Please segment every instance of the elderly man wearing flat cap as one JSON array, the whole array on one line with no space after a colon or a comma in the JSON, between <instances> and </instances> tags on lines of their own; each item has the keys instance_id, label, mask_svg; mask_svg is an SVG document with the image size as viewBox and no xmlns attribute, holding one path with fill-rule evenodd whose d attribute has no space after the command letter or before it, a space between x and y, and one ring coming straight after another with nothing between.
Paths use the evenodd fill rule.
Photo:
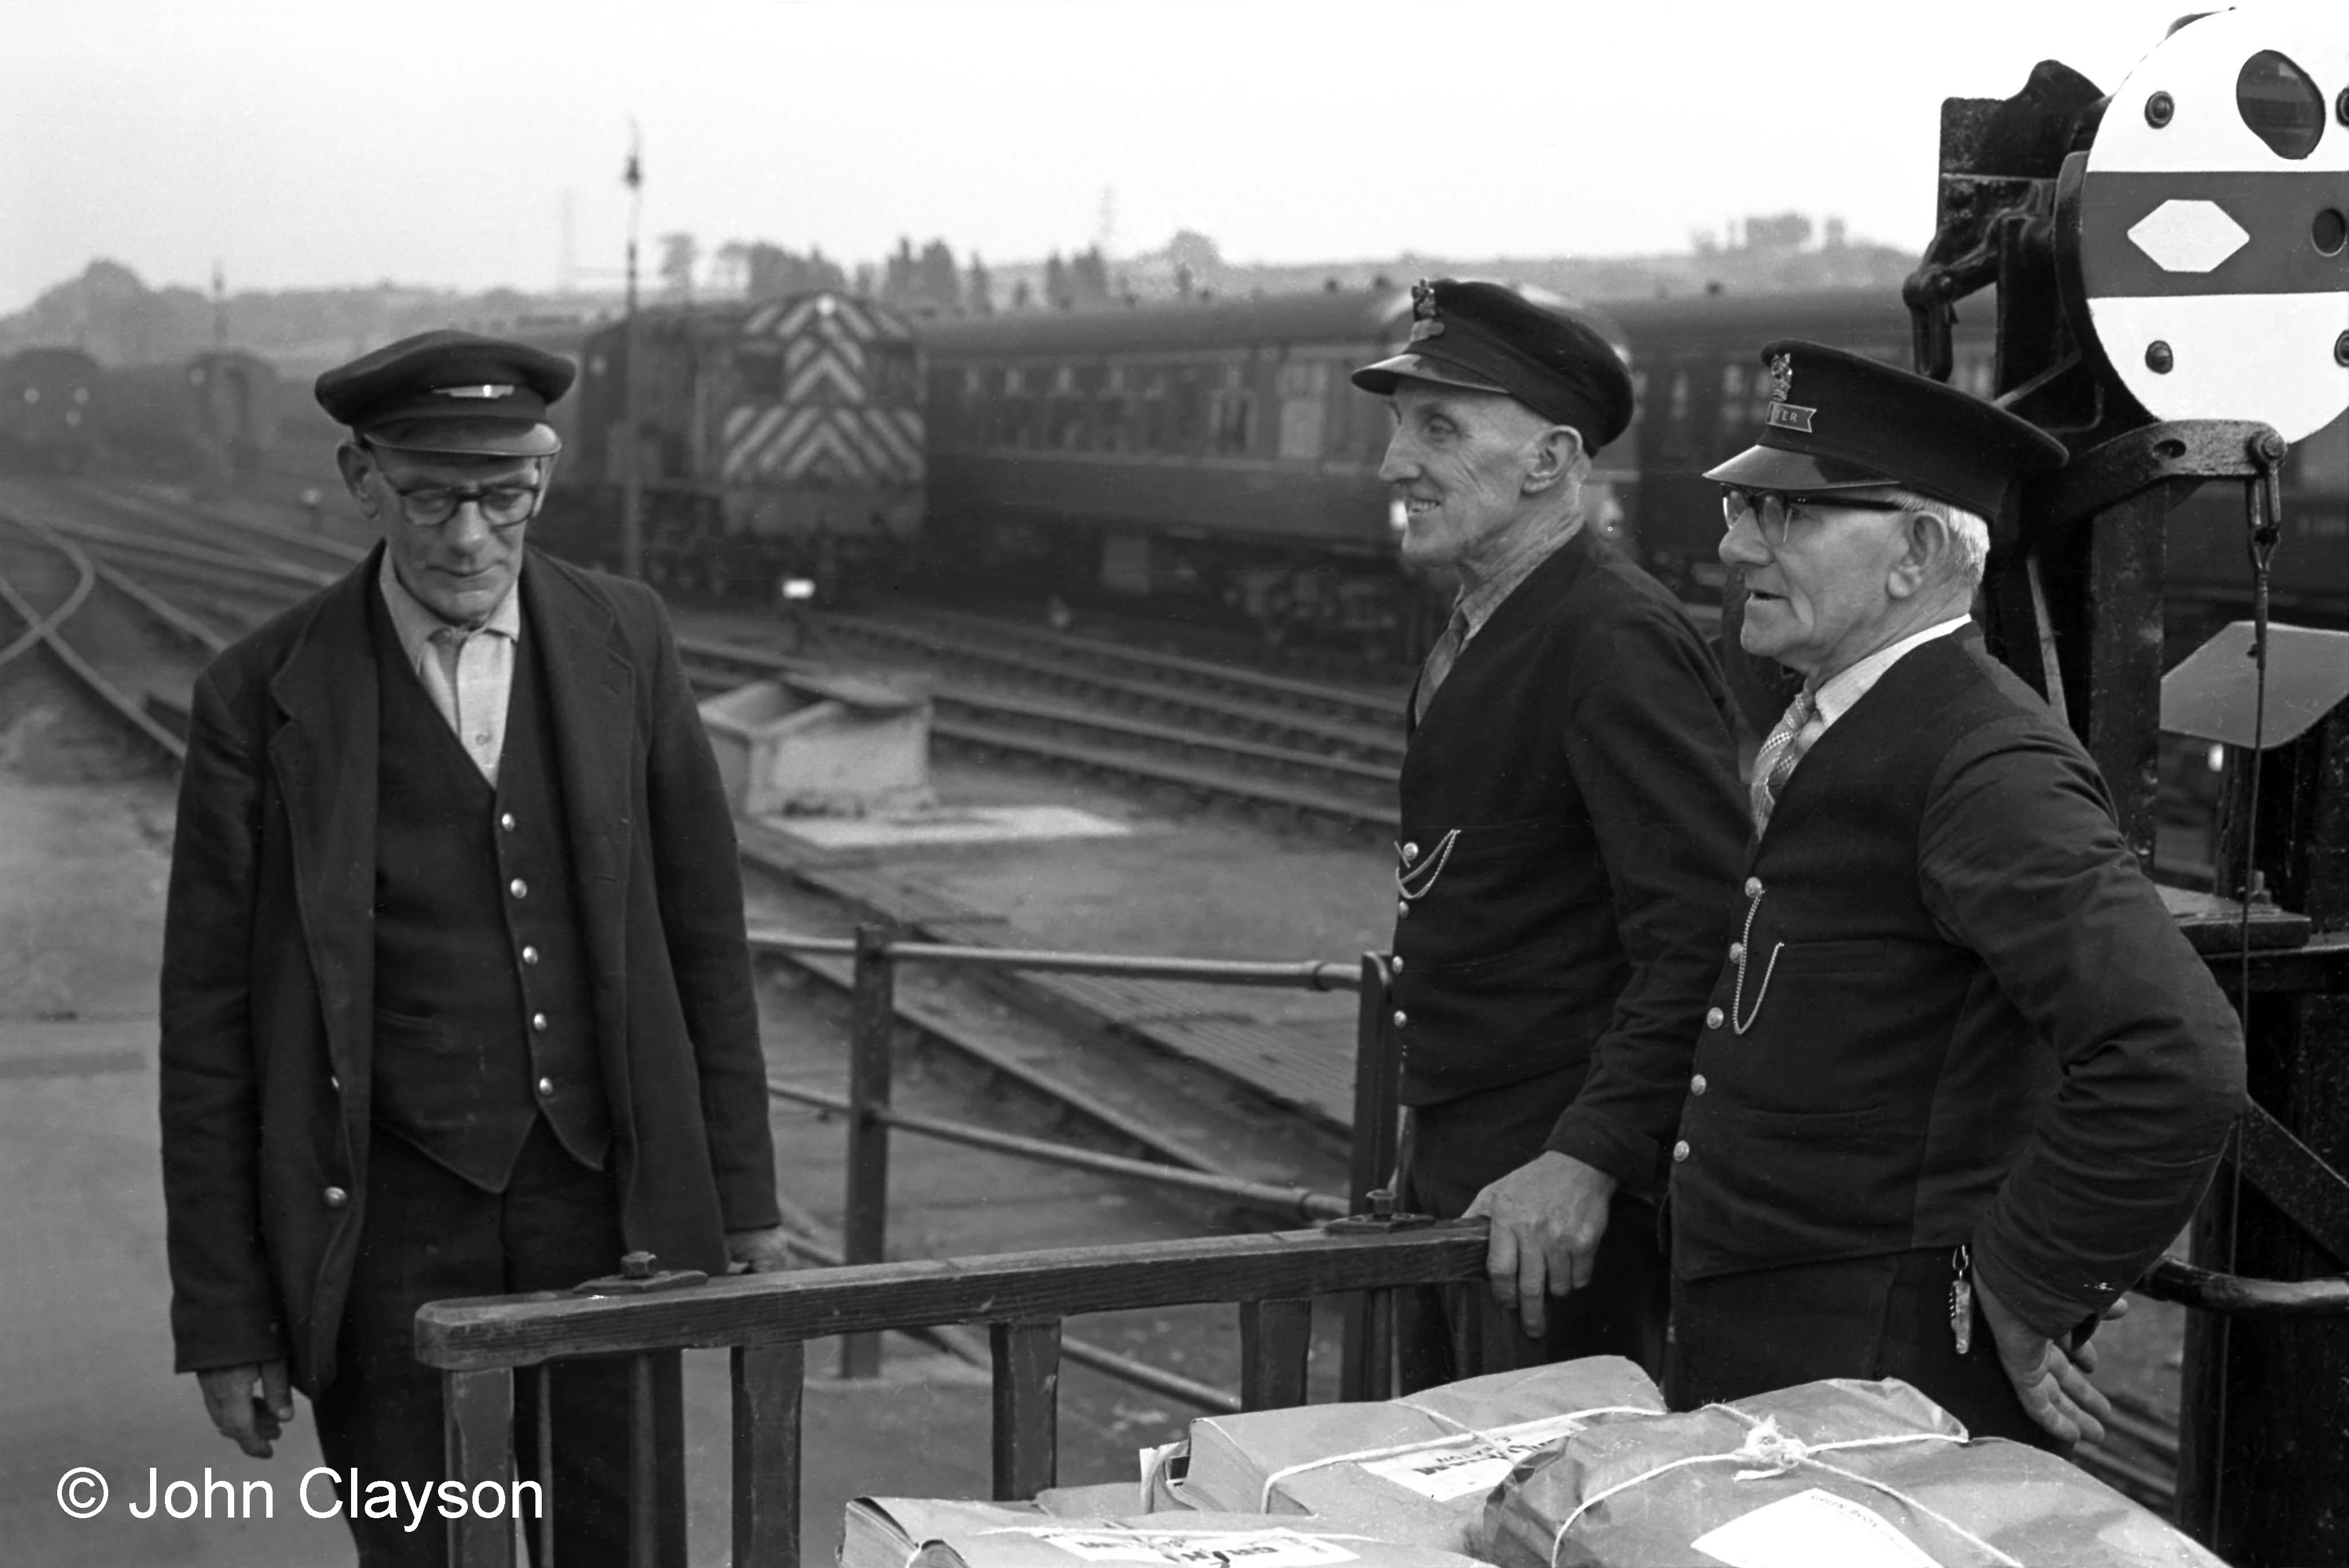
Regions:
<instances>
[{"instance_id":1,"label":"elderly man wearing flat cap","mask_svg":"<svg viewBox=\"0 0 2349 1568\"><path fill-rule=\"evenodd\" d=\"M1802 687L1760 750L1750 790L1755 837L1743 871L1738 920L1697 1040L1670 1186L1675 1334L1666 1392L1683 1407L1823 1377L1903 1377L1983 1435L2061 1446L2101 1432L2089 1329L2178 1233L2202 1194L2244 1091L2241 1042L2231 1012L2120 836L2096 767L2041 698L1990 657L1968 614L1994 541L2008 548L2021 479L2063 462L2063 447L2020 418L1940 383L1814 344L1780 341L1763 350L1774 392L1760 443L1710 472L1725 494L1722 560L1746 576L1741 648L1800 673Z\"/></svg>"},{"instance_id":2,"label":"elderly man wearing flat cap","mask_svg":"<svg viewBox=\"0 0 2349 1568\"><path fill-rule=\"evenodd\" d=\"M1619 1354L1660 1368L1668 1288L1653 1204L1685 1079L1685 1059L1727 931L1744 830L1723 683L1706 643L1673 598L1587 524L1581 490L1595 454L1630 423L1632 384L1614 348L1588 322L1490 283L1422 283L1406 351L1353 373L1355 385L1389 399L1395 425L1381 472L1405 507L1404 561L1451 572L1460 592L1410 700L1395 873L1394 998L1408 1116L1400 1198L1414 1211L1491 1218L1490 1302L1414 1301L1401 1335L1409 1385L1593 1354ZM1454 1364L1461 1345L1479 1345L1475 1365Z\"/></svg>"},{"instance_id":3,"label":"elderly man wearing flat cap","mask_svg":"<svg viewBox=\"0 0 2349 1568\"><path fill-rule=\"evenodd\" d=\"M375 1483L438 1484L443 1475L440 1380L412 1356L412 1315L431 1299L568 1287L618 1272L623 1252L647 1251L667 1270L782 1267L765 1089L730 815L661 606L649 590L524 551L560 443L543 416L574 379L567 360L513 344L441 330L400 341L318 378L318 400L351 434L336 455L349 493L383 540L353 572L223 652L196 683L169 890L161 995L160 1099L177 1365L196 1375L213 1423L249 1454L267 1458L298 1387L310 1396L326 1463L359 1480L354 1532L363 1563L440 1563L446 1522L376 1507ZM573 1567L623 1561L626 1538L626 1366L580 1362L554 1373L552 1523L558 1558ZM525 1372L516 1397L519 1475L535 1479L537 1388ZM656 1403L675 1416L674 1363Z\"/></svg>"}]
</instances>

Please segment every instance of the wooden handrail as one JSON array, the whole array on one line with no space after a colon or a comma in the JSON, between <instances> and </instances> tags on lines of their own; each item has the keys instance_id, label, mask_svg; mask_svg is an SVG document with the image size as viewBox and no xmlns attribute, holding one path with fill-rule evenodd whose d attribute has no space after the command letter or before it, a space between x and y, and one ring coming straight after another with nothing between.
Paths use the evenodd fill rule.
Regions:
<instances>
[{"instance_id":1,"label":"wooden handrail","mask_svg":"<svg viewBox=\"0 0 2349 1568\"><path fill-rule=\"evenodd\" d=\"M614 1295L541 1294L430 1303L415 1320L419 1359L442 1370L448 1416L447 1476L476 1499L513 1486L508 1438L515 1368L578 1355L624 1354L636 1357L631 1407L631 1564L650 1568L682 1551L681 1481L664 1482L652 1459L654 1364L685 1347L730 1347L733 1440L733 1562L745 1567L798 1568L801 1428L805 1339L968 1323L988 1324L993 1352L994 1475L998 1498L1025 1497L1056 1481L1056 1403L1063 1319L1072 1314L1225 1302L1239 1307L1244 1405L1253 1410L1304 1401L1313 1296L1482 1281L1487 1247L1484 1221L1453 1221L1388 1231L1355 1219L1334 1223L1361 1229L1295 1231L741 1276ZM461 1568L512 1568L513 1521L491 1511L449 1521L450 1560ZM541 1442L562 1440L541 1414Z\"/></svg>"},{"instance_id":2,"label":"wooden handrail","mask_svg":"<svg viewBox=\"0 0 2349 1568\"><path fill-rule=\"evenodd\" d=\"M1283 1299L1482 1278L1485 1245L1483 1221L1453 1221L1389 1233L1275 1232L730 1277L680 1289L608 1296L544 1295L464 1299L429 1303L417 1314L418 1358L445 1371L517 1367L566 1356L782 1342L957 1323L994 1323L1193 1303Z\"/></svg>"}]
</instances>

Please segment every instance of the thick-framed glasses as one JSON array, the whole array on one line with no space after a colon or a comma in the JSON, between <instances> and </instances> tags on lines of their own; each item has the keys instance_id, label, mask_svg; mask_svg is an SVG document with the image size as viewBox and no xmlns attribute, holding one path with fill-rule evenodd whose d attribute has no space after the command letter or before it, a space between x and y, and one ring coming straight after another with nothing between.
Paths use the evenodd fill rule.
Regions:
<instances>
[{"instance_id":1,"label":"thick-framed glasses","mask_svg":"<svg viewBox=\"0 0 2349 1568\"><path fill-rule=\"evenodd\" d=\"M402 514L409 523L419 527L435 527L449 522L465 503L474 503L487 524L501 528L514 527L527 521L534 512L543 490L545 472L543 468L539 483L508 482L488 485L451 486L430 483L401 488L384 472L384 482L398 497Z\"/></svg>"},{"instance_id":2,"label":"thick-framed glasses","mask_svg":"<svg viewBox=\"0 0 2349 1568\"><path fill-rule=\"evenodd\" d=\"M1774 549L1785 544L1792 523L1797 516L1813 514L1820 507L1898 514L1910 509L1904 504L1832 492L1818 494L1753 490L1733 486L1723 486L1723 511L1725 531L1733 529L1741 519L1751 514L1763 540Z\"/></svg>"},{"instance_id":3,"label":"thick-framed glasses","mask_svg":"<svg viewBox=\"0 0 2349 1568\"><path fill-rule=\"evenodd\" d=\"M419 526L440 526L451 519L465 503L475 503L486 523L494 527L512 527L528 520L534 511L542 491L536 484L508 483L490 485L450 486L429 484L407 488L390 484L408 523Z\"/></svg>"}]
</instances>

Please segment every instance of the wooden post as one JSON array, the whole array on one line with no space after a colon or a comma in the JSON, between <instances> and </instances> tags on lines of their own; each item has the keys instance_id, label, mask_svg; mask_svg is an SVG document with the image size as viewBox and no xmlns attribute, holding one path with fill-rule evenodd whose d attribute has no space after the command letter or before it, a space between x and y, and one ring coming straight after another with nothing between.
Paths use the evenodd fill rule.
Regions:
<instances>
[{"instance_id":1,"label":"wooden post","mask_svg":"<svg viewBox=\"0 0 2349 1568\"><path fill-rule=\"evenodd\" d=\"M1369 1192L1387 1187L1396 1179L1399 1138L1401 1060L1392 1023L1392 979L1387 958L1367 951L1361 959L1349 1200L1355 1214L1370 1212ZM1340 1397L1350 1402L1387 1398L1392 1382L1393 1302L1390 1293L1367 1293L1348 1297L1340 1303L1341 1325Z\"/></svg>"},{"instance_id":2,"label":"wooden post","mask_svg":"<svg viewBox=\"0 0 2349 1568\"><path fill-rule=\"evenodd\" d=\"M1056 1319L990 1324L993 1383L993 1494L998 1501L1024 1501L1057 1484L1057 1395L1061 1325Z\"/></svg>"},{"instance_id":3,"label":"wooden post","mask_svg":"<svg viewBox=\"0 0 2349 1568\"><path fill-rule=\"evenodd\" d=\"M2342 1390L2349 1382L2349 1336L2339 1318L2224 1320L2189 1315L2182 1393L2178 1521L2230 1562L2260 1564L2349 1561L2349 1516L2337 1504L2337 1488L2318 1479L2349 1470L2349 1431L2342 1422ZM2308 915L2319 932L2349 929L2349 703L2342 704L2298 740L2266 753L2258 802L2250 798L2248 758L2234 760L2219 850L2219 888L2231 893L2244 886L2245 827L2254 808L2259 812L2257 861L2282 907ZM2349 995L2259 992L2249 1008L2246 1043L2251 1097L2333 1171L2349 1171L2349 1096L2343 1093L2344 1063L2349 1063ZM2194 1261L2202 1266L2258 1278L2300 1280L2341 1274L2349 1261L2330 1251L2242 1174L2251 1162L2228 1161L2193 1231ZM2220 978L2232 984L2233 964L2221 959ZM2325 1199L2314 1189L2299 1195L2303 1203Z\"/></svg>"},{"instance_id":4,"label":"wooden post","mask_svg":"<svg viewBox=\"0 0 2349 1568\"><path fill-rule=\"evenodd\" d=\"M445 1476L464 1485L469 1500L478 1483L492 1481L512 1497L512 1425L513 1410L512 1371L508 1367L478 1371L452 1371L443 1374ZM447 1523L450 1568L514 1568L512 1521L502 1513L492 1518L468 1508L462 1517Z\"/></svg>"},{"instance_id":5,"label":"wooden post","mask_svg":"<svg viewBox=\"0 0 2349 1568\"><path fill-rule=\"evenodd\" d=\"M660 1462L657 1414L654 1386L654 1354L642 1352L630 1358L628 1520L629 1523L629 1568L661 1568L657 1500Z\"/></svg>"},{"instance_id":6,"label":"wooden post","mask_svg":"<svg viewBox=\"0 0 2349 1568\"><path fill-rule=\"evenodd\" d=\"M2166 483L2145 490L2092 517L2085 589L2088 651L2086 713L2074 713L2074 726L2106 781L2125 840L2149 876L2155 846L2160 691L2163 664L2163 618L2167 515L2188 487Z\"/></svg>"},{"instance_id":7,"label":"wooden post","mask_svg":"<svg viewBox=\"0 0 2349 1568\"><path fill-rule=\"evenodd\" d=\"M1352 1116L1350 1199L1356 1213L1369 1212L1368 1193L1388 1186L1394 1177L1398 1141L1400 1056L1392 1023L1392 1000L1388 960L1383 955L1365 952L1361 957L1357 1027L1357 1052Z\"/></svg>"},{"instance_id":8,"label":"wooden post","mask_svg":"<svg viewBox=\"0 0 2349 1568\"><path fill-rule=\"evenodd\" d=\"M843 1261L849 1265L885 1262L888 1191L889 1131L876 1113L885 1113L890 1104L894 1026L894 963L887 951L892 931L885 923L867 922L857 927L853 985L848 1143ZM877 1376L882 1360L880 1335L864 1334L843 1336L839 1374L844 1377Z\"/></svg>"},{"instance_id":9,"label":"wooden post","mask_svg":"<svg viewBox=\"0 0 2349 1568\"><path fill-rule=\"evenodd\" d=\"M801 1449L805 1355L803 1342L785 1344L734 1347L730 1357L732 1395L732 1563L739 1568L799 1568Z\"/></svg>"},{"instance_id":10,"label":"wooden post","mask_svg":"<svg viewBox=\"0 0 2349 1568\"><path fill-rule=\"evenodd\" d=\"M1249 1301L1241 1303L1242 1404L1247 1410L1290 1407L1307 1403L1311 1332L1312 1302L1309 1298Z\"/></svg>"}]
</instances>

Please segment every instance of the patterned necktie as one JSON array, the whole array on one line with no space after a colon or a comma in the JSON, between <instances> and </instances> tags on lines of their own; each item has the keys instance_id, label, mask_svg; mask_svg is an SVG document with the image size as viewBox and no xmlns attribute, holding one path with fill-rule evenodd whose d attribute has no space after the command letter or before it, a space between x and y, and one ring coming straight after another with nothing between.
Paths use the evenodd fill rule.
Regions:
<instances>
[{"instance_id":1,"label":"patterned necktie","mask_svg":"<svg viewBox=\"0 0 2349 1568\"><path fill-rule=\"evenodd\" d=\"M1820 732L1816 703L1809 689L1799 691L1758 751L1748 795L1757 837L1764 832L1775 803L1802 756Z\"/></svg>"},{"instance_id":2,"label":"patterned necktie","mask_svg":"<svg viewBox=\"0 0 2349 1568\"><path fill-rule=\"evenodd\" d=\"M1414 723L1422 722L1436 690L1452 670L1469 635L1468 620L1464 609L1455 604L1444 631L1430 650L1423 664L1416 691L1413 712Z\"/></svg>"}]
</instances>

